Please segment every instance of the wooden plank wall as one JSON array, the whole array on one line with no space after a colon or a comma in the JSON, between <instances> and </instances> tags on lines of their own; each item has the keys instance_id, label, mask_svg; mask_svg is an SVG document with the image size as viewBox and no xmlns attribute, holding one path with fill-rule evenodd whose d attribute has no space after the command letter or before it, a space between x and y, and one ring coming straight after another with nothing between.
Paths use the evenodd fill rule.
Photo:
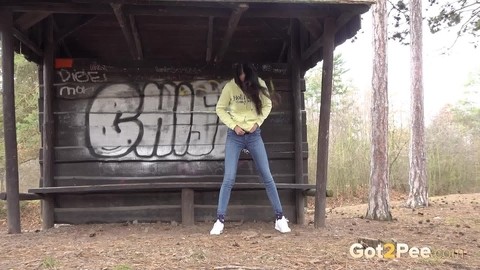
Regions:
<instances>
[{"instance_id":1,"label":"wooden plank wall","mask_svg":"<svg viewBox=\"0 0 480 270\"><path fill-rule=\"evenodd\" d=\"M57 62L55 73L55 97L53 110L55 118L55 153L54 186L61 186L174 181L221 182L223 177L224 147L227 129L219 120L215 112L215 106L224 84L230 79L230 68L214 69L160 65L154 63L132 64L105 64L90 60L74 59L71 63L63 61ZM181 221L181 192L118 194L60 195L55 198L55 223L77 223L138 221ZM277 183L294 183L294 141L292 92L290 88L289 73L285 65L265 64L258 66L260 76L274 86L274 94L278 103L262 126L262 133L270 160L271 170ZM273 213L265 191L233 191L227 216L230 220L271 220ZM214 220L219 191L195 191L195 217L197 221ZM237 182L260 182L253 162L248 154L242 153L238 168ZM281 190L280 194L286 215L295 223L295 196L293 191ZM303 138L306 138L305 113L303 112ZM307 159L307 145L304 141L304 158ZM305 178L307 171L307 162L304 163Z\"/></svg>"}]
</instances>

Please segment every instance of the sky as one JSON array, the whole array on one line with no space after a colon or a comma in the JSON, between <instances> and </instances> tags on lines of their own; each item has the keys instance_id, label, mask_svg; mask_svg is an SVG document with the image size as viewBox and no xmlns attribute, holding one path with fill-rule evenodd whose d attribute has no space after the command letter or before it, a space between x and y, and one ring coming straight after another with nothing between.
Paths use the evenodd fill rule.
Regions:
<instances>
[{"instance_id":1,"label":"sky","mask_svg":"<svg viewBox=\"0 0 480 270\"><path fill-rule=\"evenodd\" d=\"M455 41L456 33L451 31L444 31L434 34L430 33L427 24L424 20L423 35L423 56L425 119L427 123L436 115L441 108L447 104L452 104L463 97L465 86L471 73L480 73L480 48L475 49L472 44L468 43L469 37L459 39L451 49L449 49ZM336 48L335 53L341 53L345 62L345 67L350 70L346 75L362 94L370 96L373 58L372 31L372 14L369 12L362 15L362 28L357 34L357 38L353 43L350 39ZM405 116L409 116L410 106L410 46L401 45L396 41L388 41L388 84L390 111L403 112Z\"/></svg>"}]
</instances>

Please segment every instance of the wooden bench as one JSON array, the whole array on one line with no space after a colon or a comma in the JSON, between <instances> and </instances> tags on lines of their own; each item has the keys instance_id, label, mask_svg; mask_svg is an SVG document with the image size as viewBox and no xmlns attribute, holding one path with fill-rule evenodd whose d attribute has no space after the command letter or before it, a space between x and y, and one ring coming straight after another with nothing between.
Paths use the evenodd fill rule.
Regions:
<instances>
[{"instance_id":1,"label":"wooden bench","mask_svg":"<svg viewBox=\"0 0 480 270\"><path fill-rule=\"evenodd\" d=\"M40 195L31 193L19 193L19 199L20 201L33 200L39 200L43 198ZM3 192L1 193L0 194L0 201L2 200L6 201L7 199L7 193Z\"/></svg>"},{"instance_id":2,"label":"wooden bench","mask_svg":"<svg viewBox=\"0 0 480 270\"><path fill-rule=\"evenodd\" d=\"M89 194L96 193L149 192L156 191L181 190L181 202L182 224L187 225L194 225L194 190L219 190L222 183L218 182L165 182L163 183L140 183L118 184L92 185L78 186L44 187L29 189L29 193L34 194L41 197L52 196L56 194ZM281 183L276 183L277 189L281 190L285 189L301 191L303 194L312 193L312 190L315 189L315 185L311 184ZM266 188L263 183L235 183L233 190L261 190Z\"/></svg>"}]
</instances>

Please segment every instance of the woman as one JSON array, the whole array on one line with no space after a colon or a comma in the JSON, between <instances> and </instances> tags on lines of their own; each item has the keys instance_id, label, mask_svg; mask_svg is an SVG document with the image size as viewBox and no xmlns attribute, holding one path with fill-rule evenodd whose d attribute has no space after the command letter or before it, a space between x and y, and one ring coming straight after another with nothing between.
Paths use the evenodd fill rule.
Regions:
<instances>
[{"instance_id":1,"label":"woman","mask_svg":"<svg viewBox=\"0 0 480 270\"><path fill-rule=\"evenodd\" d=\"M252 64L238 64L236 70L235 78L228 82L223 89L216 107L216 112L222 122L228 127L227 136L225 147L225 164L224 177L219 195L217 215L217 220L209 234L218 235L223 233L226 210L230 198L231 190L235 182L238 161L240 153L243 149L247 149L251 155L265 185L268 197L274 209L276 218L275 229L283 233L286 233L291 231L288 225L288 220L283 216L283 212L276 186L270 171L268 159L263 141L261 135L260 127L271 111L272 105L265 82L259 78Z\"/></svg>"}]
</instances>

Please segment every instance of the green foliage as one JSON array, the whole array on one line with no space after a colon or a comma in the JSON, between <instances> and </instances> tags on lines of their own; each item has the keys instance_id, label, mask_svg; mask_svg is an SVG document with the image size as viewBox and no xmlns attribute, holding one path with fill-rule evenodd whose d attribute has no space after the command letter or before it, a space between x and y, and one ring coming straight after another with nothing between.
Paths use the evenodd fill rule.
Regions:
<instances>
[{"instance_id":1,"label":"green foliage","mask_svg":"<svg viewBox=\"0 0 480 270\"><path fill-rule=\"evenodd\" d=\"M480 135L471 132L475 129L466 129L463 123L464 119L458 118L455 111L459 110L457 106L446 106L437 116L427 130L427 161L430 194L438 194L476 192L480 190ZM476 128L480 128L477 123Z\"/></svg>"},{"instance_id":2,"label":"green foliage","mask_svg":"<svg viewBox=\"0 0 480 270\"><path fill-rule=\"evenodd\" d=\"M322 66L318 64L314 67L305 74L306 85L305 98L309 104L311 109L319 108L321 100L321 96ZM339 100L342 96L346 95L349 90L349 85L345 81L344 75L349 71L344 67L345 62L343 59L341 54L337 54L334 58L333 82L332 101L332 107L336 107L342 104Z\"/></svg>"},{"instance_id":3,"label":"green foliage","mask_svg":"<svg viewBox=\"0 0 480 270\"><path fill-rule=\"evenodd\" d=\"M439 182L442 184L433 186L434 190L444 193L445 190L452 190L462 192L470 192L480 190L480 103L480 71L467 85L471 90L466 92L464 98L460 100L452 106L446 106L437 117L431 127L430 144L432 150L429 156L436 167L431 173L433 178L439 180L432 182L435 184Z\"/></svg>"},{"instance_id":4,"label":"green foliage","mask_svg":"<svg viewBox=\"0 0 480 270\"><path fill-rule=\"evenodd\" d=\"M18 144L19 162L23 162L37 157L40 145L40 138L38 114L38 102L39 90L37 65L28 61L21 55L16 54L14 60L15 98L16 118L17 140ZM0 102L0 108L2 115L0 118L0 168L3 168L5 159L4 153L3 112L3 103Z\"/></svg>"},{"instance_id":5,"label":"green foliage","mask_svg":"<svg viewBox=\"0 0 480 270\"><path fill-rule=\"evenodd\" d=\"M460 28L457 33L459 35L466 34L470 34L477 38L479 35L478 33L480 21L480 2L476 0L466 0L448 1L445 3L440 4L438 0L429 0L430 6L437 5L441 6L438 14L428 19L429 26L432 33L435 33L443 29L460 25Z\"/></svg>"},{"instance_id":6,"label":"green foliage","mask_svg":"<svg viewBox=\"0 0 480 270\"><path fill-rule=\"evenodd\" d=\"M455 109L453 107L452 112L454 113L455 121L462 126L458 128L460 128L469 135L477 137L480 135L480 107L476 106L472 101L464 100L461 100Z\"/></svg>"}]
</instances>

